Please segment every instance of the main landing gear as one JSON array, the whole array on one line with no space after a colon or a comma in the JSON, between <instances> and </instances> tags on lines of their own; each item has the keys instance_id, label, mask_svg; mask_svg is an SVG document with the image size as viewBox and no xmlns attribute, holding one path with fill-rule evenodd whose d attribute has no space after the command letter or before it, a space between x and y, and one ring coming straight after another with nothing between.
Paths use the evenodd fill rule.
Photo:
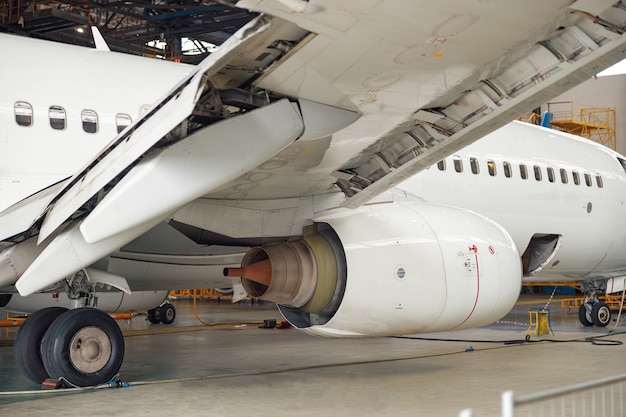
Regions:
<instances>
[{"instance_id":1,"label":"main landing gear","mask_svg":"<svg viewBox=\"0 0 626 417\"><path fill-rule=\"evenodd\" d=\"M46 379L63 380L73 386L92 386L108 382L116 376L122 364L124 353L124 342L122 333L116 322L107 314L95 308L85 307L68 310L57 307L50 307L38 311L27 318L20 328L14 343L16 364L23 374L36 383L41 383Z\"/></svg>"},{"instance_id":2,"label":"main landing gear","mask_svg":"<svg viewBox=\"0 0 626 417\"><path fill-rule=\"evenodd\" d=\"M587 327L594 326L601 327L605 327L611 322L611 312L607 304L596 300L595 302L585 302L580 306L578 315L580 323Z\"/></svg>"},{"instance_id":3,"label":"main landing gear","mask_svg":"<svg viewBox=\"0 0 626 417\"><path fill-rule=\"evenodd\" d=\"M49 378L63 381L66 385L77 386L92 386L109 382L115 377L121 366L124 355L124 341L122 333L115 320L106 313L96 308L95 284L89 280L82 270L70 280L66 280L66 291L71 301L72 309L57 307L51 307L38 310L26 319L17 333L14 346L16 364L23 374L36 383L40 383Z\"/></svg>"},{"instance_id":4,"label":"main landing gear","mask_svg":"<svg viewBox=\"0 0 626 417\"><path fill-rule=\"evenodd\" d=\"M590 326L605 327L611 322L611 311L607 304L601 301L598 296L599 293L604 293L605 289L602 284L606 285L606 283L588 282L590 283L584 283L583 287L586 291L587 295L584 303L580 306L578 314L579 320L583 326L589 327Z\"/></svg>"},{"instance_id":5,"label":"main landing gear","mask_svg":"<svg viewBox=\"0 0 626 417\"><path fill-rule=\"evenodd\" d=\"M176 312L174 306L168 302L167 302L162 305L153 309L148 310L148 319L151 323L156 324L161 323L166 324L170 324L174 322L176 316Z\"/></svg>"}]
</instances>

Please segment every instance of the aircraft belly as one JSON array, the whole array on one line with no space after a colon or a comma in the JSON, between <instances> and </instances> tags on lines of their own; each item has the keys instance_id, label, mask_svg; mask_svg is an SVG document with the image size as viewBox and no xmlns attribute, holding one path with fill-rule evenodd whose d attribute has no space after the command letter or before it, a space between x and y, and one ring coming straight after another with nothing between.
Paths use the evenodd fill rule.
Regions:
<instances>
[{"instance_id":1,"label":"aircraft belly","mask_svg":"<svg viewBox=\"0 0 626 417\"><path fill-rule=\"evenodd\" d=\"M223 268L239 266L244 253L241 253L237 258L237 262L233 262L234 255L222 256L206 256L205 261L199 264L195 260L187 260L185 256L180 256L175 259L169 258L166 263L153 260L149 262L135 259L112 257L109 262L108 271L125 277L133 291L143 291L167 288L172 290L190 288L230 288L234 285L231 278L224 277Z\"/></svg>"}]
</instances>

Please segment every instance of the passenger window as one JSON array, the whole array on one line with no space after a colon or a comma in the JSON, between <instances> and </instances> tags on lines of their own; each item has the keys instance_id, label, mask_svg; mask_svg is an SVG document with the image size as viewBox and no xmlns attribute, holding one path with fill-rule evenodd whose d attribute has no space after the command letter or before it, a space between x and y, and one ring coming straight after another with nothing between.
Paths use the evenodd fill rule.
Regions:
<instances>
[{"instance_id":1,"label":"passenger window","mask_svg":"<svg viewBox=\"0 0 626 417\"><path fill-rule=\"evenodd\" d=\"M585 182L588 187L591 187L592 185L592 179L590 174L586 172L584 174Z\"/></svg>"},{"instance_id":2,"label":"passenger window","mask_svg":"<svg viewBox=\"0 0 626 417\"><path fill-rule=\"evenodd\" d=\"M496 171L495 162L492 160L488 160L487 162L488 172L490 176L494 176L496 175Z\"/></svg>"},{"instance_id":3,"label":"passenger window","mask_svg":"<svg viewBox=\"0 0 626 417\"><path fill-rule=\"evenodd\" d=\"M540 181L542 180L542 176L541 169L539 166L535 165L533 168L534 168L534 174L536 181Z\"/></svg>"},{"instance_id":4,"label":"passenger window","mask_svg":"<svg viewBox=\"0 0 626 417\"><path fill-rule=\"evenodd\" d=\"M555 181L555 177L553 168L549 167L547 169L548 178L549 182L554 183Z\"/></svg>"},{"instance_id":5,"label":"passenger window","mask_svg":"<svg viewBox=\"0 0 626 417\"><path fill-rule=\"evenodd\" d=\"M580 180L579 173L576 171L572 171L572 175L574 184L576 185L580 185Z\"/></svg>"},{"instance_id":6,"label":"passenger window","mask_svg":"<svg viewBox=\"0 0 626 417\"><path fill-rule=\"evenodd\" d=\"M567 184L568 182L568 178L567 171L564 169L560 169L560 173L561 181L563 184Z\"/></svg>"},{"instance_id":7,"label":"passenger window","mask_svg":"<svg viewBox=\"0 0 626 417\"><path fill-rule=\"evenodd\" d=\"M32 126L33 122L33 111L32 107L29 103L21 101L17 101L14 105L15 120L18 125L27 127Z\"/></svg>"},{"instance_id":8,"label":"passenger window","mask_svg":"<svg viewBox=\"0 0 626 417\"><path fill-rule=\"evenodd\" d=\"M49 111L49 119L50 125L53 129L58 130L64 130L66 127L66 113L63 107L57 106L50 106Z\"/></svg>"},{"instance_id":9,"label":"passenger window","mask_svg":"<svg viewBox=\"0 0 626 417\"><path fill-rule=\"evenodd\" d=\"M528 175L527 168L525 164L520 164L520 175L522 179L526 180L528 177Z\"/></svg>"},{"instance_id":10,"label":"passenger window","mask_svg":"<svg viewBox=\"0 0 626 417\"><path fill-rule=\"evenodd\" d=\"M503 169L505 177L510 178L512 177L512 173L511 166L509 162L504 161L503 164Z\"/></svg>"},{"instance_id":11,"label":"passenger window","mask_svg":"<svg viewBox=\"0 0 626 417\"><path fill-rule=\"evenodd\" d=\"M126 114L119 113L116 115L116 119L117 133L119 133L132 123L132 120L130 116Z\"/></svg>"},{"instance_id":12,"label":"passenger window","mask_svg":"<svg viewBox=\"0 0 626 417\"><path fill-rule=\"evenodd\" d=\"M92 110L83 110L81 113L81 118L82 122L83 130L88 133L96 133L98 130L98 117L96 112Z\"/></svg>"},{"instance_id":13,"label":"passenger window","mask_svg":"<svg viewBox=\"0 0 626 417\"><path fill-rule=\"evenodd\" d=\"M603 188L603 181L601 176L600 175L596 175L596 181L598 188Z\"/></svg>"},{"instance_id":14,"label":"passenger window","mask_svg":"<svg viewBox=\"0 0 626 417\"><path fill-rule=\"evenodd\" d=\"M461 173L463 170L463 166L461 158L458 156L454 156L453 159L454 167L456 172Z\"/></svg>"},{"instance_id":15,"label":"passenger window","mask_svg":"<svg viewBox=\"0 0 626 417\"><path fill-rule=\"evenodd\" d=\"M438 169L441 171L445 171L446 167L446 165L445 160L440 160L437 164Z\"/></svg>"},{"instance_id":16,"label":"passenger window","mask_svg":"<svg viewBox=\"0 0 626 417\"><path fill-rule=\"evenodd\" d=\"M479 174L479 166L478 162L476 158L470 158L470 162L471 170L473 174Z\"/></svg>"}]
</instances>

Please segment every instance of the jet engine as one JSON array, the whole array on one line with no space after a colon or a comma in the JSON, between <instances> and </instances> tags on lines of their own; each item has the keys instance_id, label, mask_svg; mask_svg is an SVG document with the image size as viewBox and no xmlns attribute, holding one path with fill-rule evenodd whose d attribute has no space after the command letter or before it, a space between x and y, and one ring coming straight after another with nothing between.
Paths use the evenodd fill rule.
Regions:
<instances>
[{"instance_id":1,"label":"jet engine","mask_svg":"<svg viewBox=\"0 0 626 417\"><path fill-rule=\"evenodd\" d=\"M501 226L473 212L456 208L416 202L369 204L354 210L339 208L317 215L310 226L305 227L302 238L251 248L243 258L241 268L226 268L224 274L228 276L241 276L243 285L250 295L276 302L282 314L293 326L321 336L335 337L396 335L450 330L482 326L498 320L512 308L519 295L522 273L520 256L510 236Z\"/></svg>"}]
</instances>

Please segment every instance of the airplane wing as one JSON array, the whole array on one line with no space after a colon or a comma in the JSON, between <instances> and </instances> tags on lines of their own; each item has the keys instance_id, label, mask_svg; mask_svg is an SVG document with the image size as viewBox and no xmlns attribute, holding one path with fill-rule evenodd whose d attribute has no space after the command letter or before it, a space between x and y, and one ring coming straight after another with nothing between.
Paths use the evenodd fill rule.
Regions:
<instances>
[{"instance_id":1,"label":"airplane wing","mask_svg":"<svg viewBox=\"0 0 626 417\"><path fill-rule=\"evenodd\" d=\"M611 1L574 1L487 2L443 1L439 2L295 0L241 0L236 6L261 12L139 120L119 136L60 191L38 219L40 243L69 221L77 221L54 238L16 284L22 294L34 292L106 255L201 196L227 201L311 197L339 189L346 195L342 205L355 208L417 172L626 57L625 10Z\"/></svg>"}]
</instances>

